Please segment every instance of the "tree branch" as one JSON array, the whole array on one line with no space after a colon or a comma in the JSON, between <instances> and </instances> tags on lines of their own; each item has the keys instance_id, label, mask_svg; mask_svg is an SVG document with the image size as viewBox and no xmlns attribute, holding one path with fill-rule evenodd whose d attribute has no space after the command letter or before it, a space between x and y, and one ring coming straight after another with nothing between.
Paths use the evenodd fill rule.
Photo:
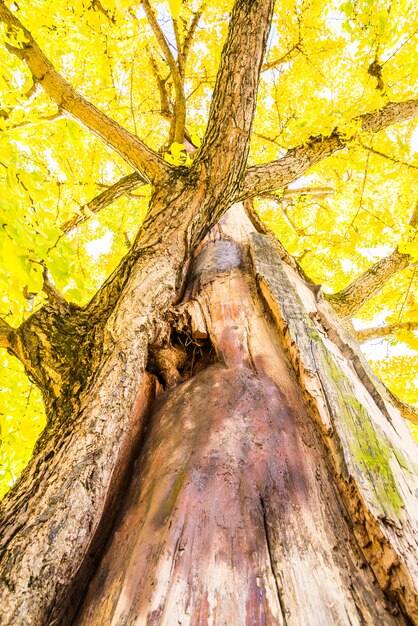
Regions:
<instances>
[{"instance_id":1,"label":"tree branch","mask_svg":"<svg viewBox=\"0 0 418 626\"><path fill-rule=\"evenodd\" d=\"M177 64L180 75L182 79L182 84L184 77L184 66L182 54L182 46L180 32L177 18L176 20L173 16L171 11L171 15L176 44L177 52Z\"/></svg>"},{"instance_id":2,"label":"tree branch","mask_svg":"<svg viewBox=\"0 0 418 626\"><path fill-rule=\"evenodd\" d=\"M314 137L306 144L290 149L284 157L265 164L253 166L248 169L239 194L236 201L261 194L287 185L305 173L309 168L323 159L344 148L349 140L336 130L328 137ZM393 124L403 122L418 116L418 99L396 103L389 103L380 110L365 114L355 118L354 121L360 123L362 131L366 132L375 133Z\"/></svg>"},{"instance_id":3,"label":"tree branch","mask_svg":"<svg viewBox=\"0 0 418 626\"><path fill-rule=\"evenodd\" d=\"M183 67L185 68L193 39L201 17L206 6L206 2L203 2L194 15L187 33L183 43L183 47L181 53L183 61Z\"/></svg>"},{"instance_id":4,"label":"tree branch","mask_svg":"<svg viewBox=\"0 0 418 626\"><path fill-rule=\"evenodd\" d=\"M299 50L300 43L300 37L298 42L291 47L286 53L277 59L273 60L269 62L265 62L262 67L262 72L277 68L282 64L287 61L291 58L294 52Z\"/></svg>"},{"instance_id":5,"label":"tree branch","mask_svg":"<svg viewBox=\"0 0 418 626\"><path fill-rule=\"evenodd\" d=\"M310 187L290 188L286 188L281 192L276 195L272 193L267 192L259 197L271 199L276 201L280 201L285 198L289 197L298 196L306 196L325 197L333 194L335 190L331 187L323 186L325 187Z\"/></svg>"},{"instance_id":6,"label":"tree branch","mask_svg":"<svg viewBox=\"0 0 418 626\"><path fill-rule=\"evenodd\" d=\"M399 331L405 330L410 331L418 330L418 321L416 322L404 322L391 324L383 326L373 327L363 329L355 331L355 335L358 342L363 343L367 341L380 338L387 337L394 334Z\"/></svg>"},{"instance_id":7,"label":"tree branch","mask_svg":"<svg viewBox=\"0 0 418 626\"><path fill-rule=\"evenodd\" d=\"M20 48L6 43L7 50L26 63L33 77L34 82L40 84L46 92L58 105L62 110L89 129L110 146L127 162L135 169L141 172L149 182L157 182L162 178L168 176L171 168L160 156L85 99L67 82L61 76L46 57L30 33L6 6L3 0L0 0L0 22L4 23L11 34L23 31L26 42Z\"/></svg>"},{"instance_id":8,"label":"tree branch","mask_svg":"<svg viewBox=\"0 0 418 626\"><path fill-rule=\"evenodd\" d=\"M418 228L418 201L417 201L412 215L409 221L409 225L413 228L415 229Z\"/></svg>"},{"instance_id":9,"label":"tree branch","mask_svg":"<svg viewBox=\"0 0 418 626\"><path fill-rule=\"evenodd\" d=\"M260 73L272 16L274 0L237 0L232 11L226 42L223 49L210 108L208 124L201 147L197 153L194 165L205 177L210 177L212 182L218 181L230 191L235 190L243 174L248 154Z\"/></svg>"},{"instance_id":10,"label":"tree branch","mask_svg":"<svg viewBox=\"0 0 418 626\"><path fill-rule=\"evenodd\" d=\"M170 127L168 140L166 144L166 149L169 149L174 140L175 130L175 123L173 109L169 96L166 84L167 79L170 75L170 72L165 80L163 79L159 72L157 64L150 50L148 48L148 56L151 70L155 78L160 97L160 113L163 118L170 121ZM160 151L165 152L164 148Z\"/></svg>"},{"instance_id":11,"label":"tree branch","mask_svg":"<svg viewBox=\"0 0 418 626\"><path fill-rule=\"evenodd\" d=\"M42 290L46 295L48 300L57 310L61 309L63 314L69 310L69 304L65 298L62 294L56 287L51 280L46 265L43 268L43 285Z\"/></svg>"},{"instance_id":12,"label":"tree branch","mask_svg":"<svg viewBox=\"0 0 418 626\"><path fill-rule=\"evenodd\" d=\"M340 317L345 318L351 318L361 309L366 302L379 293L384 286L394 275L410 266L413 262L413 257L409 254L400 252L397 248L394 252L375 263L370 268L342 290L326 297ZM417 201L412 215L409 221L409 225L413 228L417 228L418 224L418 203Z\"/></svg>"},{"instance_id":13,"label":"tree branch","mask_svg":"<svg viewBox=\"0 0 418 626\"><path fill-rule=\"evenodd\" d=\"M142 5L145 11L149 23L152 29L171 72L176 98L174 116L174 142L183 143L184 139L184 131L186 119L186 104L184 92L183 80L181 72L168 44L164 34L156 18L148 0L142 0Z\"/></svg>"},{"instance_id":14,"label":"tree branch","mask_svg":"<svg viewBox=\"0 0 418 626\"><path fill-rule=\"evenodd\" d=\"M22 339L22 332L25 326L25 322L17 329L10 326L4 319L0 318L0 347L5 349L16 357L24 366L27 374L34 380L41 390L46 379L44 375L44 363L38 363L34 367L33 353L30 348L26 349L25 345ZM35 342L32 342L31 349ZM37 343L39 338L37 336Z\"/></svg>"},{"instance_id":15,"label":"tree branch","mask_svg":"<svg viewBox=\"0 0 418 626\"><path fill-rule=\"evenodd\" d=\"M367 146L363 144L360 145L366 150L372 153L385 159L389 160L394 163L405 166L405 167L413 169L418 169L418 165L414 165L401 160L395 158L382 152L375 149L370 146Z\"/></svg>"},{"instance_id":16,"label":"tree branch","mask_svg":"<svg viewBox=\"0 0 418 626\"><path fill-rule=\"evenodd\" d=\"M412 258L409 254L401 253L397 248L394 252L375 263L367 270L341 291L326 297L338 315L342 318L351 318L372 298L379 293L387 282L397 273L405 269L411 264Z\"/></svg>"},{"instance_id":17,"label":"tree branch","mask_svg":"<svg viewBox=\"0 0 418 626\"><path fill-rule=\"evenodd\" d=\"M122 196L131 192L142 185L147 184L147 181L139 173L135 172L122 178L113 185L101 193L80 209L81 213L76 215L72 218L61 225L61 230L65 233L69 232L78 225L88 219L90 212L96 213L108 206L117 199Z\"/></svg>"}]
</instances>

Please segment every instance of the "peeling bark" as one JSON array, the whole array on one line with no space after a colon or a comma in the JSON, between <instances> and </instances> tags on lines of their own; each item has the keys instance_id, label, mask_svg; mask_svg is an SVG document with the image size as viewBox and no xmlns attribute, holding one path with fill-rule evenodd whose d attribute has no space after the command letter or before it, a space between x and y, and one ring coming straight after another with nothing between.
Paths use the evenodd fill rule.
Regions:
<instances>
[{"instance_id":1,"label":"peeling bark","mask_svg":"<svg viewBox=\"0 0 418 626\"><path fill-rule=\"evenodd\" d=\"M2 626L42 626L69 622L97 563L101 560L79 617L80 623L135 623L139 613L151 624L170 623L177 611L183 624L216 623L407 624L398 607L416 624L416 469L411 459L416 450L398 414L387 404L384 393L324 304L319 306L293 262L276 241L251 227L237 209L226 219L201 247L202 239L233 202L291 182L313 164L344 146L340 136L319 137L291 151L280 161L245 169L259 81L273 0L236 0L217 78L207 131L191 168L170 167L159 156L81 97L58 73L14 15L0 0L0 20L13 30L22 27L26 40L22 48L8 48L28 65L36 82L67 112L98 135L155 184L148 214L131 250L89 304L81 310L58 299L31 315L19 329L0 328L1 342L19 358L44 393L49 423L20 482L2 502L0 561ZM362 116L363 128L372 132L417 114L418 104L413 102L387 105L382 111ZM184 333L195 347L184 363L172 345ZM136 457L131 486L102 560L102 552L111 531ZM111 193L136 185L138 174L119 181ZM182 299L174 329L170 324L172 307ZM196 259L191 277L184 276L192 254ZM145 368L154 367L165 392ZM206 348L203 342L210 342L218 360Z\"/></svg>"},{"instance_id":2,"label":"peeling bark","mask_svg":"<svg viewBox=\"0 0 418 626\"><path fill-rule=\"evenodd\" d=\"M324 305L317 305L303 282L280 259L266 237L257 233L239 206L232 208L198 250L179 311L194 320L195 333L209 336L219 361L161 395L154 407L148 432L120 515L77 620L77 626L112 624L282 624L287 626L305 624L408 624L398 606L416 623L416 577L412 546L416 544L416 504L408 490L418 486L410 456L416 449L398 414L381 399L374 379L363 362L352 367L353 348ZM369 438L373 428L379 437L381 464L369 464L375 441L362 442L361 427ZM344 394L351 392L352 405ZM361 454L367 454L367 467Z\"/></svg>"}]
</instances>

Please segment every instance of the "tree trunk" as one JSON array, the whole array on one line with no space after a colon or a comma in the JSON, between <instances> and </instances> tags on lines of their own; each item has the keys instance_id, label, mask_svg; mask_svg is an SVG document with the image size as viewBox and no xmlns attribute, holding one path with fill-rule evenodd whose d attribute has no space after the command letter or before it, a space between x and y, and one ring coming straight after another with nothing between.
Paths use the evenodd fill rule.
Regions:
<instances>
[{"instance_id":1,"label":"tree trunk","mask_svg":"<svg viewBox=\"0 0 418 626\"><path fill-rule=\"evenodd\" d=\"M282 251L270 236L258 232L239 204L233 206L197 249L180 302L171 314L171 342L152 350L148 366L152 374L141 374L146 352L141 330L155 312L159 295L165 303L175 294L177 268L166 274L160 269L161 287L144 282L144 271L133 276L109 327L114 330L99 371L85 399L86 418L73 423L72 448L61 444L53 464L46 459L47 470L29 472L26 484L39 486L38 508L20 506L18 519L11 520L16 504L8 510L2 576L4 587L1 624L153 625L258 624L313 625L418 624L417 506L418 484L415 444L398 412L389 405L383 389L328 306L284 260ZM61 456L60 475L67 477L58 490L53 478ZM131 473L129 489L122 488Z\"/></svg>"},{"instance_id":2,"label":"tree trunk","mask_svg":"<svg viewBox=\"0 0 418 626\"><path fill-rule=\"evenodd\" d=\"M388 409L376 388L376 382L342 334L336 337L329 311L312 296L312 292L281 261L268 238L257 233L239 205L235 205L206 239L196 255L180 312L190 320L190 338L202 359L201 369L196 362L190 378L161 394L153 408L146 437L119 517L76 622L78 626L129 624L243 624L319 624L323 625L408 624L399 607L417 624L416 599L416 503L416 477L407 470L414 445L397 413ZM297 344L293 343L292 332L299 333ZM320 323L328 332L318 333ZM202 338L210 339L211 350Z\"/></svg>"}]
</instances>

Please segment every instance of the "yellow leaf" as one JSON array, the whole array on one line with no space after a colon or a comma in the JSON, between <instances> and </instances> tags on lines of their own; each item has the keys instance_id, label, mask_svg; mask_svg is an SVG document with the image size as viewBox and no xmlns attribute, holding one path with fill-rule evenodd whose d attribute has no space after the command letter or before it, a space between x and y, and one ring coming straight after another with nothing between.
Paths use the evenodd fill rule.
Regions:
<instances>
[{"instance_id":1,"label":"yellow leaf","mask_svg":"<svg viewBox=\"0 0 418 626\"><path fill-rule=\"evenodd\" d=\"M175 19L177 19L179 15L181 7L182 1L180 0L169 0L169 3L172 16Z\"/></svg>"}]
</instances>

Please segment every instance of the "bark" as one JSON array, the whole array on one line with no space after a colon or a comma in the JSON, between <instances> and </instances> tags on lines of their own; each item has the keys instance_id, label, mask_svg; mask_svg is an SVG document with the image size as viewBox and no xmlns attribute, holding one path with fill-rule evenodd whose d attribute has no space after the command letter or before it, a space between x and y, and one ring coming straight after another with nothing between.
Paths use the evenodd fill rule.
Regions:
<instances>
[{"instance_id":1,"label":"bark","mask_svg":"<svg viewBox=\"0 0 418 626\"><path fill-rule=\"evenodd\" d=\"M337 129L328 137L312 137L308 143L289 149L286 156L268 163L249 167L241 186L240 194L236 199L243 199L256 196L285 186L302 175L312 166L327 157L344 148L348 142L348 138L343 136ZM418 99L402 102L390 102L380 110L363 114L352 120L358 123L362 131L376 133L390 125L411 119L418 115Z\"/></svg>"},{"instance_id":2,"label":"bark","mask_svg":"<svg viewBox=\"0 0 418 626\"><path fill-rule=\"evenodd\" d=\"M62 110L85 126L115 150L123 159L147 178L148 182L156 182L166 176L170 169L161 157L136 137L124 129L89 102L72 87L55 69L51 62L46 57L30 33L7 7L2 0L0 0L0 20L12 33L17 30L23 32L26 40L19 48L6 44L7 49L13 54L25 62L32 75L35 84L39 84L57 104Z\"/></svg>"},{"instance_id":3,"label":"bark","mask_svg":"<svg viewBox=\"0 0 418 626\"><path fill-rule=\"evenodd\" d=\"M224 605L228 623L236 623L234 594L249 592L244 610L249 621L293 623L312 601L317 623L364 623L370 617L378 623L405 624L397 606L416 624L415 516L411 494L416 493L412 443L398 414L387 407L375 382L323 304L312 320L297 298L282 262L288 256L266 235L251 234L252 245L227 241L210 249L185 297L191 329L172 329L169 312L183 294L189 260L207 232L237 198L258 193L257 183L264 170L251 167L244 178L259 78L272 10L272 0L236 1L215 88L206 135L191 169L169 167L152 151L81 97L60 77L25 28L26 44L9 50L27 63L34 77L62 108L91 129L155 184L150 210L131 251L89 304L81 310L57 296L16 330L1 326L1 338L43 390L49 423L20 482L2 503L0 559L2 624L36 626L69 622L112 529L135 457L140 453L135 481L149 465L164 478L162 486L144 485L154 508L132 523L134 533L145 531L144 551L150 548L150 527L164 528L169 546L174 541L166 522L174 514L173 534L183 518L186 534L207 524L200 537L196 534L197 555L209 548L208 541L219 540L212 560L200 561L208 582L196 580L189 587L191 606L201 607L202 623L209 611L220 624ZM316 161L341 147L341 138L318 138L266 169L265 191L287 177L287 183ZM137 608L150 612L143 596L116 599L110 585L108 598L102 601L95 591L99 578L93 579L91 601L117 612L129 610L132 624ZM401 103L365 118L371 130L414 114L414 104ZM187 601L179 574L193 571L193 555L182 561L181 554L191 548L178 543L172 601L180 606ZM210 364L212 352L199 345L183 359L179 345L173 352L169 343L177 335L189 346L207 334L219 359L199 375L198 370ZM179 380L178 366L191 379L159 399L161 409L151 412L158 383L146 370L147 365L167 386ZM173 486L162 468L176 470L178 455L191 453ZM24 28L0 0L0 19L10 28ZM231 287L231 299L223 303L224 286L217 293L215 281L219 273ZM296 274L293 278L309 308L314 296ZM165 585L157 594L150 623L158 623ZM237 574L226 579L235 555L224 556L231 545L238 550ZM216 584L214 562L228 563L221 578L225 592ZM201 383L204 416L199 391L187 409L188 391ZM183 498L189 514L176 516L176 500ZM371 571L389 596L389 614ZM330 593L318 585L323 574L331 581ZM213 281L213 308L203 297ZM152 460L146 451L159 448L164 455ZM343 536L344 551L332 550ZM194 467L193 481L186 482L187 471ZM159 546L152 551L157 570ZM250 277L248 267L258 275L257 284ZM132 543L133 558L143 558ZM370 565L356 569L365 557ZM364 428L365 444L357 434ZM158 575L167 575L166 563ZM206 501L205 493L220 507ZM306 404L298 397L303 389ZM204 354L195 364L200 348Z\"/></svg>"},{"instance_id":4,"label":"bark","mask_svg":"<svg viewBox=\"0 0 418 626\"><path fill-rule=\"evenodd\" d=\"M407 624L398 606L417 624L417 566L415 556L417 510L409 489L417 489L413 462L414 444L398 414L380 397L378 386L325 305L317 303L303 281L280 258L267 236L257 233L240 206L235 205L198 250L178 313L180 320L188 319L190 336L197 344L208 336L216 356L202 361L204 369L160 396L150 416L148 431L122 509L76 622L78 626L101 624L288 624Z\"/></svg>"},{"instance_id":5,"label":"bark","mask_svg":"<svg viewBox=\"0 0 418 626\"><path fill-rule=\"evenodd\" d=\"M416 624L416 559L410 552L415 544L412 496L414 492L413 446L398 415L386 407L376 383L333 320L296 273L294 277L312 319L299 303L282 267L285 254L267 235L253 235L250 250L241 242L239 252L230 241L241 229L236 223L219 250L214 246L200 256L193 288L186 290L185 300L191 299L192 332L197 338L209 334L220 362L167 395L168 408L153 414L144 448L140 441L154 395L152 380L144 373L148 343L166 346L170 329L164 326L163 314L178 293L180 272L186 256L184 206L170 214L156 211L140 240L142 253L130 267L117 302L99 334L103 347L92 361L94 376L78 395L70 420L51 422L20 485L3 504L1 560L3 624L42 624L71 622L72 611L94 567L113 522L134 457L142 450L137 468L160 466L146 498L155 499L155 519L120 516L139 529L144 525L145 540L141 548L129 545L133 555L149 549L149 531L162 527L167 547L174 540L169 531L170 510L177 515L174 527L179 534L183 497L185 502L186 538L196 523L196 532L216 513L191 556L183 567L181 542L173 572L178 572L155 597L154 623L164 623L159 607L173 583L172 600L181 612L184 583L200 569L192 565L214 540L220 551L201 566L202 578L191 583L188 616L211 610L216 624L236 610L235 598L249 598L245 610L249 620L261 610L260 624L282 622L296 625L300 616L314 605L318 622L339 623L405 623L399 614L392 619L370 573L363 575L365 557L389 599L389 610L396 613L398 604ZM228 557L237 573L226 584L229 568L222 566L221 586L216 586L215 565L232 545L240 558ZM194 190L180 192L174 185L174 197L189 207L189 226L200 202ZM109 598L93 600L115 612L126 608L125 600L116 601L109 582ZM90 305L90 317L104 300L111 303L119 289L110 280L103 290L111 294ZM248 267L250 252L258 286L268 304L262 304ZM301 384L288 372L283 350L287 350ZM154 546L155 571L168 555ZM151 610L143 596L128 610ZM196 469L187 494L181 491L192 468ZM342 554L332 549L342 538L347 550ZM282 550L283 537L295 544L291 551ZM155 450L156 440L162 451L153 459L146 451ZM297 538L288 528L303 528L303 536ZM240 611L230 623L246 623ZM226 280L217 293L216 276ZM185 469L176 483L177 464ZM345 522L345 507L350 511L351 522ZM204 604L206 581L212 581ZM238 508L228 522L233 502ZM315 595L323 576L327 582ZM301 389L306 394L306 405L300 399ZM312 415L322 426L316 431ZM275 321L266 322L266 310ZM192 392L196 384L199 390L194 400ZM244 415L260 416L248 422ZM314 319L315 306L322 317ZM158 488L158 471L164 479ZM324 531L315 533L320 521ZM232 299L241 293L238 305ZM313 480L317 466L320 478Z\"/></svg>"},{"instance_id":6,"label":"bark","mask_svg":"<svg viewBox=\"0 0 418 626\"><path fill-rule=\"evenodd\" d=\"M409 254L403 253L397 249L388 256L381 259L374 264L365 272L342 290L326 297L338 315L343 318L351 318L372 298L379 293L385 285L394 275L410 266L413 259Z\"/></svg>"},{"instance_id":7,"label":"bark","mask_svg":"<svg viewBox=\"0 0 418 626\"><path fill-rule=\"evenodd\" d=\"M229 200L228 205L233 203L244 175L250 144L250 140L256 104L259 80L264 53L271 22L274 0L243 0L236 3L232 12L228 34L222 53L209 113L207 128L201 146L197 152L192 170L198 169L200 177L218 182L220 198ZM214 162L217 166L215 172Z\"/></svg>"},{"instance_id":8,"label":"bark","mask_svg":"<svg viewBox=\"0 0 418 626\"><path fill-rule=\"evenodd\" d=\"M68 233L74 228L85 221L90 217L89 213L96 213L108 206L120 197L128 194L147 182L139 173L135 172L120 179L110 187L88 202L86 206L81 207L80 214L78 214L61 225L61 229L64 233Z\"/></svg>"},{"instance_id":9,"label":"bark","mask_svg":"<svg viewBox=\"0 0 418 626\"><path fill-rule=\"evenodd\" d=\"M418 330L418 322L400 322L397 323L381 326L362 329L356 331L355 335L358 342L361 343L375 339L393 336L400 331L411 331Z\"/></svg>"}]
</instances>

